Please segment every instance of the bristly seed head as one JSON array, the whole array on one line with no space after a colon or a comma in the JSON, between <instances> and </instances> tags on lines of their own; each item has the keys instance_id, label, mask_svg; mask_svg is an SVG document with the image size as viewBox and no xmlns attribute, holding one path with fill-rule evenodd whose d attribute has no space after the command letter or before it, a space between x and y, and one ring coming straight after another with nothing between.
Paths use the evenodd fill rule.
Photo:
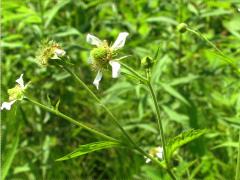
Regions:
<instances>
[{"instance_id":1,"label":"bristly seed head","mask_svg":"<svg viewBox=\"0 0 240 180\"><path fill-rule=\"evenodd\" d=\"M14 88L8 89L9 101L17 100L18 99L22 99L24 93L24 89L19 86L21 85L16 85Z\"/></svg>"},{"instance_id":2,"label":"bristly seed head","mask_svg":"<svg viewBox=\"0 0 240 180\"><path fill-rule=\"evenodd\" d=\"M90 54L93 60L92 66L94 70L105 69L108 65L110 60L117 55L116 51L112 50L108 45L106 41L103 41L103 44L101 46L97 47L92 50L91 50Z\"/></svg>"},{"instance_id":3,"label":"bristly seed head","mask_svg":"<svg viewBox=\"0 0 240 180\"><path fill-rule=\"evenodd\" d=\"M53 41L45 40L42 44L38 51L37 50L36 56L38 63L43 66L47 66L49 64L49 60L54 59L58 59L60 57L65 55L65 52L59 44Z\"/></svg>"}]
</instances>

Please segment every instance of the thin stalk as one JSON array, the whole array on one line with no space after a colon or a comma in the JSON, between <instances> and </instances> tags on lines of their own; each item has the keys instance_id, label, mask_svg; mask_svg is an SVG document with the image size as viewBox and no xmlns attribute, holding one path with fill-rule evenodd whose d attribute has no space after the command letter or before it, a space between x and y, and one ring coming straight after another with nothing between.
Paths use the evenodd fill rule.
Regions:
<instances>
[{"instance_id":1,"label":"thin stalk","mask_svg":"<svg viewBox=\"0 0 240 180\"><path fill-rule=\"evenodd\" d=\"M239 132L239 140L238 145L239 143L238 150L238 156L237 161L236 174L235 180L240 180L240 129Z\"/></svg>"},{"instance_id":2,"label":"thin stalk","mask_svg":"<svg viewBox=\"0 0 240 180\"><path fill-rule=\"evenodd\" d=\"M118 127L127 139L135 146L136 146L136 145L127 133L119 123L117 119L107 107L102 103L101 102L101 101L92 91L76 74L67 67L66 66L62 66L62 68L72 75L77 81L80 85L84 87L87 91L96 101L100 106L102 106L105 111L106 111L113 121Z\"/></svg>"},{"instance_id":3,"label":"thin stalk","mask_svg":"<svg viewBox=\"0 0 240 180\"><path fill-rule=\"evenodd\" d=\"M163 152L167 166L167 168L172 174L171 169L169 165L169 162L167 157L167 153L166 142L164 134L163 127L160 114L160 109L158 104L156 95L152 86L151 82L149 81L147 84L149 89L154 102L154 104L157 114L157 121L159 129L162 142L163 150Z\"/></svg>"},{"instance_id":4,"label":"thin stalk","mask_svg":"<svg viewBox=\"0 0 240 180\"><path fill-rule=\"evenodd\" d=\"M188 31L203 39L204 40L217 51L220 56L223 57L224 60L229 64L240 74L240 71L232 61L233 61L233 60L225 55L219 48L206 37L199 32L194 30L190 28L187 28Z\"/></svg>"},{"instance_id":5,"label":"thin stalk","mask_svg":"<svg viewBox=\"0 0 240 180\"><path fill-rule=\"evenodd\" d=\"M119 142L120 144L120 141L116 139L102 133L81 123L66 115L45 105L38 102L32 99L33 98L26 97L28 101L47 111L56 115L82 128L87 130L92 133L97 135L98 136L103 137L105 139L112 141ZM160 166L165 169L165 167L155 158L154 158L144 151L139 147L136 144L135 149L136 149L142 154L151 159L154 163L159 165ZM110 113L112 114L111 111Z\"/></svg>"},{"instance_id":6,"label":"thin stalk","mask_svg":"<svg viewBox=\"0 0 240 180\"><path fill-rule=\"evenodd\" d=\"M57 110L51 108L32 99L28 97L27 96L27 100L32 103L47 111L52 113L70 122L71 123L72 123L95 134L96 134L96 135L108 140L118 142L120 142L114 138L113 138L98 131L92 128L91 128L84 124L79 122L72 118L64 114Z\"/></svg>"},{"instance_id":7,"label":"thin stalk","mask_svg":"<svg viewBox=\"0 0 240 180\"><path fill-rule=\"evenodd\" d=\"M167 157L166 143L164 135L162 123L160 115L160 111L156 96L153 88L151 82L150 77L148 73L147 74L148 79L142 76L137 72L136 71L125 64L121 62L121 65L131 72L137 77L144 82L148 87L152 96L154 103L155 108L157 113L157 120L159 131L161 137L163 149L165 157L166 165L167 165L167 169L166 169L169 174L170 175L172 179L176 179L170 168L168 160L166 157Z\"/></svg>"},{"instance_id":8,"label":"thin stalk","mask_svg":"<svg viewBox=\"0 0 240 180\"><path fill-rule=\"evenodd\" d=\"M119 63L125 68L132 73L142 81L146 83L148 80L144 77L138 73L130 67L125 64L121 62Z\"/></svg>"},{"instance_id":9,"label":"thin stalk","mask_svg":"<svg viewBox=\"0 0 240 180\"><path fill-rule=\"evenodd\" d=\"M62 66L62 68L73 76L78 83L84 87L87 91L103 108L106 111L113 121L121 131L123 134L127 139L133 146L138 152L152 160L154 163L158 165L162 168L166 170L171 177L172 179L176 179L175 177L170 170L165 168L158 160L147 153L139 146L135 143L132 139L120 124L117 119L109 109L103 104L102 104L100 100L82 80L72 71L67 67L66 66ZM141 80L147 81L147 79L143 77L142 77L143 79ZM141 77L142 76L137 73L134 75L137 75Z\"/></svg>"}]
</instances>

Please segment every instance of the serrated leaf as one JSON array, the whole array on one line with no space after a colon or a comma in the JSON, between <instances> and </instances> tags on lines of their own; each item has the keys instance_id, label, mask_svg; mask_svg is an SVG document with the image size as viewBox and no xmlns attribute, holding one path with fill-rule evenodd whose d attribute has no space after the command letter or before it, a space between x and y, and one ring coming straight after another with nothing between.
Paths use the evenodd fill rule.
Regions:
<instances>
[{"instance_id":1,"label":"serrated leaf","mask_svg":"<svg viewBox=\"0 0 240 180\"><path fill-rule=\"evenodd\" d=\"M206 129L198 130L194 130L193 129L183 132L175 137L169 140L167 144L167 158L170 159L171 159L172 155L177 149L186 144L198 138L203 135L206 131Z\"/></svg>"},{"instance_id":2,"label":"serrated leaf","mask_svg":"<svg viewBox=\"0 0 240 180\"><path fill-rule=\"evenodd\" d=\"M56 160L57 161L61 161L70 159L75 158L82 155L93 152L98 150L110 148L119 146L120 144L116 142L110 141L99 141L101 142L96 142L84 145L81 145L79 148L72 152Z\"/></svg>"}]
</instances>

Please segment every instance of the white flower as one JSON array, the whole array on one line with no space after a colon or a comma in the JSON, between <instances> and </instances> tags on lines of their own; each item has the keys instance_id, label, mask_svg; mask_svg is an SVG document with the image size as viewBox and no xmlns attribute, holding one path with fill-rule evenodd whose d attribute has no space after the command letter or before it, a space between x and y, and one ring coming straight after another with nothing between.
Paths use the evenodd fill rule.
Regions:
<instances>
[{"instance_id":1,"label":"white flower","mask_svg":"<svg viewBox=\"0 0 240 180\"><path fill-rule=\"evenodd\" d=\"M22 99L23 95L23 91L25 90L26 86L24 84L23 78L23 74L21 74L19 78L16 80L17 84L14 88L8 90L9 98L9 102L3 102L1 106L1 110L6 109L6 110L10 110L12 105L18 100Z\"/></svg>"},{"instance_id":2,"label":"white flower","mask_svg":"<svg viewBox=\"0 0 240 180\"><path fill-rule=\"evenodd\" d=\"M98 71L95 79L93 82L97 89L99 89L99 84L102 78L102 72L104 67L108 64L112 67L112 78L118 78L120 74L121 68L120 70L121 66L120 63L116 60L111 59L116 55L117 50L121 49L124 45L127 37L129 34L126 32L121 32L118 36L116 40L111 47L109 47L106 41L102 41L98 38L90 34L87 35L86 41L92 45L98 46L91 51L92 53L92 57L89 58L89 62L93 64L94 68Z\"/></svg>"},{"instance_id":3,"label":"white flower","mask_svg":"<svg viewBox=\"0 0 240 180\"><path fill-rule=\"evenodd\" d=\"M150 149L149 154L150 156L159 158L161 161L163 158L163 148L160 146ZM146 160L145 161L146 163L150 163L151 161L151 159L146 157L145 158Z\"/></svg>"}]
</instances>

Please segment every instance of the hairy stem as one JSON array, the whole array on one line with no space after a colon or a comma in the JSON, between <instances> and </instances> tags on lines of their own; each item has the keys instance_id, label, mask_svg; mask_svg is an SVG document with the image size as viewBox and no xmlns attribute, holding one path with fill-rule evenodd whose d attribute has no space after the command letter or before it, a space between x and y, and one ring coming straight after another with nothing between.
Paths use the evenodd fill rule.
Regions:
<instances>
[{"instance_id":1,"label":"hairy stem","mask_svg":"<svg viewBox=\"0 0 240 180\"><path fill-rule=\"evenodd\" d=\"M121 65L131 72L142 81L147 85L149 89L154 102L154 104L157 114L157 122L159 130L160 135L161 137L162 143L164 154L165 159L167 166L167 171L171 177L172 179L176 179L174 175L171 170L171 166L170 168L169 163L167 157L166 143L164 135L162 123L160 115L160 109L158 104L156 95L152 86L149 76L147 72L148 79L147 79L131 68L125 64L121 62Z\"/></svg>"},{"instance_id":2,"label":"hairy stem","mask_svg":"<svg viewBox=\"0 0 240 180\"><path fill-rule=\"evenodd\" d=\"M167 168L168 171L172 178L173 176L174 178L173 172L172 174L171 168L169 164L168 158L167 157L167 153L166 142L164 134L163 127L160 114L160 109L158 104L156 95L152 86L150 80L149 81L147 84L149 89L154 102L154 104L157 114L157 121L159 129L162 142L164 158L166 162Z\"/></svg>"},{"instance_id":3,"label":"hairy stem","mask_svg":"<svg viewBox=\"0 0 240 180\"><path fill-rule=\"evenodd\" d=\"M32 103L47 111L52 113L78 126L95 134L96 134L96 135L108 140L113 141L120 142L114 138L111 137L102 133L103 132L100 132L92 128L91 128L84 124L79 122L72 118L60 112L59 111L49 107L34 100L28 97L27 96L27 100Z\"/></svg>"}]
</instances>

